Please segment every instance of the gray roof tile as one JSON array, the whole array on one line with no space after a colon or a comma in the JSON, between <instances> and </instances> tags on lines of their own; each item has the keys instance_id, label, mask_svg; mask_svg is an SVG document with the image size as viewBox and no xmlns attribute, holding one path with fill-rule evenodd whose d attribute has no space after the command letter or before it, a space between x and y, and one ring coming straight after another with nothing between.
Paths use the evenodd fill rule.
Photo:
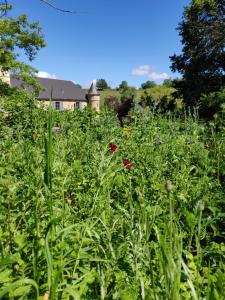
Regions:
<instances>
[{"instance_id":1,"label":"gray roof tile","mask_svg":"<svg viewBox=\"0 0 225 300\"><path fill-rule=\"evenodd\" d=\"M41 100L47 100L51 98L51 90L52 92L52 99L55 100L77 100L86 101L86 94L79 86L75 84L71 81L45 78L37 77L37 79L39 83L43 89L39 94L38 99ZM12 76L10 78L11 85L14 87L23 88L23 81ZM31 92L32 88L27 89Z\"/></svg>"}]
</instances>

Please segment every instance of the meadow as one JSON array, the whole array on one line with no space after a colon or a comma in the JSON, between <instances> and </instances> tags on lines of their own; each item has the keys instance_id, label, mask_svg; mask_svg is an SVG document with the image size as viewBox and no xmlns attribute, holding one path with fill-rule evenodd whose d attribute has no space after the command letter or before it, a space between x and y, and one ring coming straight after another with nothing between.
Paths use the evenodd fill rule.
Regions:
<instances>
[{"instance_id":1,"label":"meadow","mask_svg":"<svg viewBox=\"0 0 225 300\"><path fill-rule=\"evenodd\" d=\"M84 299L159 300L196 299L218 300L225 299L225 188L225 127L218 130L213 122L200 122L196 114L179 116L154 114L148 109L141 113L132 112L132 122L125 128L119 127L114 114L103 111L98 115L90 110L67 112L45 111L33 105L21 106L17 105L17 109L8 115L0 114L0 151L1 155L0 180L0 299L52 299Z\"/></svg>"}]
</instances>

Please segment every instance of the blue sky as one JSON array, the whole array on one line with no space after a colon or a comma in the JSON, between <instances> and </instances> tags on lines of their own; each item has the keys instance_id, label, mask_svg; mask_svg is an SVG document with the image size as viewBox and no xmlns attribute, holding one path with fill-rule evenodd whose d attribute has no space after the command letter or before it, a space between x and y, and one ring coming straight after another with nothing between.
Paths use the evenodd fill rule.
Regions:
<instances>
[{"instance_id":1,"label":"blue sky","mask_svg":"<svg viewBox=\"0 0 225 300\"><path fill-rule=\"evenodd\" d=\"M11 0L14 7L12 14L16 16L23 13L27 14L30 21L38 20L43 30L47 46L39 52L37 58L32 62L32 66L41 71L43 76L54 76L58 78L72 80L86 87L93 79L104 78L113 87L118 86L122 80L126 80L130 85L138 87L147 80L154 80L159 83L169 76L174 77L178 75L171 73L169 56L175 53L181 53L181 43L176 27L182 16L183 8L191 1L185 0L115 0L111 1L103 0L50 0L48 1L59 7L79 12L75 14L64 14L54 10L45 5L38 0Z\"/></svg>"}]
</instances>

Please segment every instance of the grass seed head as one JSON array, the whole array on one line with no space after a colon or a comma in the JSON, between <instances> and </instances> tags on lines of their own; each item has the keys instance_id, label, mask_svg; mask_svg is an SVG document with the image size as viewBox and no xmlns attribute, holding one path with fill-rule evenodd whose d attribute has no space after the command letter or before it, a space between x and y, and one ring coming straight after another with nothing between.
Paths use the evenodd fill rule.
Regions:
<instances>
[{"instance_id":1,"label":"grass seed head","mask_svg":"<svg viewBox=\"0 0 225 300\"><path fill-rule=\"evenodd\" d=\"M173 187L173 186L170 180L167 180L165 184L165 188L167 191L171 191Z\"/></svg>"}]
</instances>

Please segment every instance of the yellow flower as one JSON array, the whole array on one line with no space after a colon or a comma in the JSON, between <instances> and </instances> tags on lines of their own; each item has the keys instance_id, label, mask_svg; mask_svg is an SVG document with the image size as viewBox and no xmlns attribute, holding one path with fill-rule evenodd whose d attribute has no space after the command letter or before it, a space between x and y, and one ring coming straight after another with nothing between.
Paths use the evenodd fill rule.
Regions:
<instances>
[{"instance_id":1,"label":"yellow flower","mask_svg":"<svg viewBox=\"0 0 225 300\"><path fill-rule=\"evenodd\" d=\"M133 134L131 130L129 128L125 128L124 127L123 132L125 136L129 136Z\"/></svg>"}]
</instances>

